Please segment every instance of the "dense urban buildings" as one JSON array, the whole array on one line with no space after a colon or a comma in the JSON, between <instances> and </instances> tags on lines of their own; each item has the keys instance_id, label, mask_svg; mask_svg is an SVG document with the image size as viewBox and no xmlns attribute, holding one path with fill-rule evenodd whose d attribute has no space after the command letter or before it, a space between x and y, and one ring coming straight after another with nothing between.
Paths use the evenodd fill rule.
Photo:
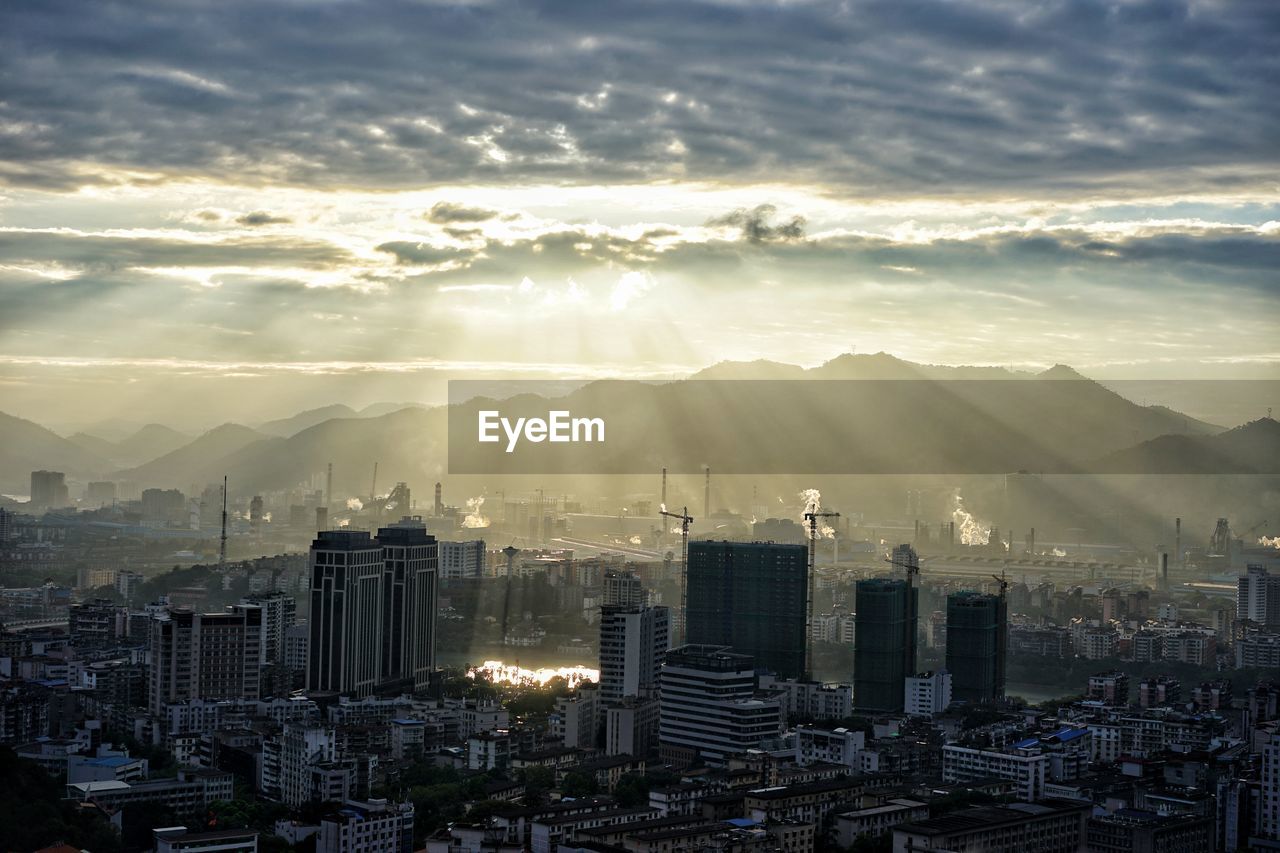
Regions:
<instances>
[{"instance_id":1,"label":"dense urban buildings","mask_svg":"<svg viewBox=\"0 0 1280 853\"><path fill-rule=\"evenodd\" d=\"M807 614L807 546L759 542L694 541L689 543L687 579L687 640L690 645L726 646L753 659L756 667L784 678L800 678L804 673Z\"/></svg>"},{"instance_id":2,"label":"dense urban buildings","mask_svg":"<svg viewBox=\"0 0 1280 853\"><path fill-rule=\"evenodd\" d=\"M690 644L668 652L660 675L660 740L663 751L675 761L700 759L712 764L724 764L730 756L758 746L764 741L777 735L781 725L780 706L777 699L761 697L756 695L755 662L750 656L735 653L728 648Z\"/></svg>"}]
</instances>

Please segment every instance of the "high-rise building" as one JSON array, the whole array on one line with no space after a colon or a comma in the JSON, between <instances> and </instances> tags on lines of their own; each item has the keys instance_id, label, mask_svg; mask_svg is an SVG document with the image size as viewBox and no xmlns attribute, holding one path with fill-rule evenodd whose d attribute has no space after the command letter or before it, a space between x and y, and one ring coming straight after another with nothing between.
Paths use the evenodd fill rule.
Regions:
<instances>
[{"instance_id":1,"label":"high-rise building","mask_svg":"<svg viewBox=\"0 0 1280 853\"><path fill-rule=\"evenodd\" d=\"M311 571L307 690L330 691L364 696L374 693L382 673L381 659L384 602L383 587L384 564L381 545L366 531L344 530L320 531L310 547Z\"/></svg>"},{"instance_id":2,"label":"high-rise building","mask_svg":"<svg viewBox=\"0 0 1280 853\"><path fill-rule=\"evenodd\" d=\"M92 481L87 484L85 496L85 503L91 507L103 507L112 505L116 502L117 489L114 481Z\"/></svg>"},{"instance_id":3,"label":"high-rise building","mask_svg":"<svg viewBox=\"0 0 1280 853\"><path fill-rule=\"evenodd\" d=\"M803 545L754 542L698 541L689 543L687 575L687 638L690 645L728 646L738 653L750 656L759 668L783 678L800 678L804 672L807 612L807 548Z\"/></svg>"},{"instance_id":4,"label":"high-rise building","mask_svg":"<svg viewBox=\"0 0 1280 853\"><path fill-rule=\"evenodd\" d=\"M1257 824L1260 837L1271 842L1280 842L1280 733L1272 732L1269 742L1263 744L1261 782L1259 790Z\"/></svg>"},{"instance_id":5,"label":"high-rise building","mask_svg":"<svg viewBox=\"0 0 1280 853\"><path fill-rule=\"evenodd\" d=\"M378 690L419 690L427 685L433 667L438 558L437 543L419 519L407 519L379 530L376 539L364 531L340 530L319 532L311 547L311 576L307 689L367 696Z\"/></svg>"},{"instance_id":6,"label":"high-rise building","mask_svg":"<svg viewBox=\"0 0 1280 853\"><path fill-rule=\"evenodd\" d=\"M70 502L68 489L66 485L64 473L44 470L31 472L30 501L29 507L33 510L37 510L67 506Z\"/></svg>"},{"instance_id":7,"label":"high-rise building","mask_svg":"<svg viewBox=\"0 0 1280 853\"><path fill-rule=\"evenodd\" d=\"M236 605L221 613L198 613L184 609L160 612L151 618L149 641L150 664L148 705L152 713L160 714L166 704L191 699L258 699L260 694L262 627L262 608L250 605Z\"/></svg>"},{"instance_id":8,"label":"high-rise building","mask_svg":"<svg viewBox=\"0 0 1280 853\"><path fill-rule=\"evenodd\" d=\"M425 690L435 665L435 618L437 607L438 550L435 538L427 534L425 525L421 519L405 518L379 530L377 540L382 548L384 567L384 611L382 661L382 681L385 686L399 685L402 690Z\"/></svg>"},{"instance_id":9,"label":"high-rise building","mask_svg":"<svg viewBox=\"0 0 1280 853\"><path fill-rule=\"evenodd\" d=\"M1237 589L1237 608L1236 619L1243 621L1247 620L1267 627L1280 627L1280 575L1271 575L1263 565L1247 565L1246 574L1238 578Z\"/></svg>"},{"instance_id":10,"label":"high-rise building","mask_svg":"<svg viewBox=\"0 0 1280 853\"><path fill-rule=\"evenodd\" d=\"M734 653L726 647L688 645L668 652L660 676L660 744L665 756L675 763L688 763L700 758L709 764L723 765L729 756L759 747L762 742L778 735L781 725L781 707L777 696L762 698L756 694L755 663L751 656Z\"/></svg>"},{"instance_id":11,"label":"high-rise building","mask_svg":"<svg viewBox=\"0 0 1280 853\"><path fill-rule=\"evenodd\" d=\"M628 607L644 605L646 601L645 591L640 579L635 573L627 571L606 571L604 578L603 604Z\"/></svg>"},{"instance_id":12,"label":"high-rise building","mask_svg":"<svg viewBox=\"0 0 1280 853\"><path fill-rule=\"evenodd\" d=\"M240 603L261 608L262 619L261 667L262 671L261 696L268 697L288 695L294 688L294 678L286 660L286 640L289 630L296 623L296 601L292 594L281 591L248 595Z\"/></svg>"},{"instance_id":13,"label":"high-rise building","mask_svg":"<svg viewBox=\"0 0 1280 853\"><path fill-rule=\"evenodd\" d=\"M600 630L600 698L606 702L617 702L629 697L648 697L657 691L658 679L669 644L669 610L665 607L604 605L601 609Z\"/></svg>"},{"instance_id":14,"label":"high-rise building","mask_svg":"<svg viewBox=\"0 0 1280 853\"><path fill-rule=\"evenodd\" d=\"M990 702L1003 698L1006 678L1007 610L1004 596L962 590L947 597L947 613L946 667L952 678L953 700L977 704Z\"/></svg>"},{"instance_id":15,"label":"high-rise building","mask_svg":"<svg viewBox=\"0 0 1280 853\"><path fill-rule=\"evenodd\" d=\"M872 578L858 581L855 588L855 643L854 698L856 707L862 710L896 712L903 710L906 679L916 672L916 629L918 606L918 591L909 579Z\"/></svg>"},{"instance_id":16,"label":"high-rise building","mask_svg":"<svg viewBox=\"0 0 1280 853\"><path fill-rule=\"evenodd\" d=\"M483 540L453 541L442 540L438 543L439 555L439 575L441 579L479 578L483 576L486 562L485 542Z\"/></svg>"},{"instance_id":17,"label":"high-rise building","mask_svg":"<svg viewBox=\"0 0 1280 853\"><path fill-rule=\"evenodd\" d=\"M953 683L951 675L945 670L938 670L907 677L904 697L905 713L910 716L931 717L944 711L949 707L953 699Z\"/></svg>"}]
</instances>

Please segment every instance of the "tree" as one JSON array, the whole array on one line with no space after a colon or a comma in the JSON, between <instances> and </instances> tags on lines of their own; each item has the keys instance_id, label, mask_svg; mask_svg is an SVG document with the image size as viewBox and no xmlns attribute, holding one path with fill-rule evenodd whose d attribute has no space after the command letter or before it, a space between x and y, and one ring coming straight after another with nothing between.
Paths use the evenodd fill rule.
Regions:
<instances>
[{"instance_id":1,"label":"tree","mask_svg":"<svg viewBox=\"0 0 1280 853\"><path fill-rule=\"evenodd\" d=\"M567 772L560 786L562 794L566 797L576 798L594 796L598 791L598 785L594 775L580 770Z\"/></svg>"}]
</instances>

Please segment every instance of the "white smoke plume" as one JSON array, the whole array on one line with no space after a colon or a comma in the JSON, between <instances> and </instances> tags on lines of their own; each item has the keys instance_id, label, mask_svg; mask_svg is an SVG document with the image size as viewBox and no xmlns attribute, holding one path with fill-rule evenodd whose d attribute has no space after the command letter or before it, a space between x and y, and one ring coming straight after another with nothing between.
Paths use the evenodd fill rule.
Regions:
<instances>
[{"instance_id":1,"label":"white smoke plume","mask_svg":"<svg viewBox=\"0 0 1280 853\"><path fill-rule=\"evenodd\" d=\"M643 541L641 537L637 535L633 535L628 540L630 544L638 546L642 545Z\"/></svg>"},{"instance_id":2,"label":"white smoke plume","mask_svg":"<svg viewBox=\"0 0 1280 853\"><path fill-rule=\"evenodd\" d=\"M1268 547L1280 549L1280 535L1273 537L1267 537L1265 536L1259 537L1257 544L1264 547Z\"/></svg>"},{"instance_id":3,"label":"white smoke plume","mask_svg":"<svg viewBox=\"0 0 1280 853\"><path fill-rule=\"evenodd\" d=\"M484 495L467 499L466 504L468 512L464 518L462 524L463 528L484 528L490 526L490 522L489 518L481 513L481 509L485 501Z\"/></svg>"},{"instance_id":4,"label":"white smoke plume","mask_svg":"<svg viewBox=\"0 0 1280 853\"><path fill-rule=\"evenodd\" d=\"M358 498L353 497L346 500L346 509L358 512L362 510L364 505L362 501Z\"/></svg>"},{"instance_id":5,"label":"white smoke plume","mask_svg":"<svg viewBox=\"0 0 1280 853\"><path fill-rule=\"evenodd\" d=\"M964 508L963 501L958 489L953 495L953 504L952 519L959 533L959 540L962 545L985 545L989 544L991 530L989 526L978 522L976 518Z\"/></svg>"},{"instance_id":6,"label":"white smoke plume","mask_svg":"<svg viewBox=\"0 0 1280 853\"><path fill-rule=\"evenodd\" d=\"M801 521L808 529L809 521L804 518L804 514L821 512L821 495L819 489L806 489L799 493L799 497L804 501L804 507L801 517ZM835 530L827 524L825 519L819 519L817 531L820 538L835 539Z\"/></svg>"}]
</instances>

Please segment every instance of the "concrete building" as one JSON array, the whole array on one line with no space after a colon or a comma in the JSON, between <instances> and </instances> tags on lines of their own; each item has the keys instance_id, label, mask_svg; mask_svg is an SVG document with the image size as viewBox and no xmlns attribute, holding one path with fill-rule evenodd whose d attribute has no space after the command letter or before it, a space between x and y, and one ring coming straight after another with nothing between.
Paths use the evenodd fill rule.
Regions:
<instances>
[{"instance_id":1,"label":"concrete building","mask_svg":"<svg viewBox=\"0 0 1280 853\"><path fill-rule=\"evenodd\" d=\"M724 647L689 645L668 652L660 677L660 744L665 753L687 764L698 757L713 765L723 765L729 756L757 747L765 740L777 736L781 726L781 708L777 698L757 698L754 670L755 662L750 656L737 654Z\"/></svg>"},{"instance_id":2,"label":"concrete building","mask_svg":"<svg viewBox=\"0 0 1280 853\"><path fill-rule=\"evenodd\" d=\"M935 818L905 824L893 829L892 853L968 850L989 853L1079 853L1085 849L1086 822L1093 807L1089 803L1070 801L1047 801L1042 803L1014 803L1000 807L985 807L965 809Z\"/></svg>"},{"instance_id":3,"label":"concrete building","mask_svg":"<svg viewBox=\"0 0 1280 853\"><path fill-rule=\"evenodd\" d=\"M1019 800L1030 802L1040 799L1043 795L1050 759L1048 755L1038 750L1021 750L1007 751L966 747L956 744L948 744L943 747L943 781L951 783L962 783L994 777L1011 780L1016 783L1016 794Z\"/></svg>"},{"instance_id":4,"label":"concrete building","mask_svg":"<svg viewBox=\"0 0 1280 853\"><path fill-rule=\"evenodd\" d=\"M907 679L904 690L904 710L907 715L919 717L931 717L944 711L951 705L953 697L952 677L947 670L937 670L918 674Z\"/></svg>"},{"instance_id":5,"label":"concrete building","mask_svg":"<svg viewBox=\"0 0 1280 853\"><path fill-rule=\"evenodd\" d=\"M1280 575L1271 574L1265 566L1252 564L1246 566L1246 574L1240 577L1237 582L1236 619L1242 621L1250 621L1267 628L1280 628Z\"/></svg>"},{"instance_id":6,"label":"concrete building","mask_svg":"<svg viewBox=\"0 0 1280 853\"><path fill-rule=\"evenodd\" d=\"M669 610L664 607L646 607L642 605L606 605L601 608L599 643L600 667L600 698L606 702L618 702L628 697L651 696L656 692L658 680L669 644Z\"/></svg>"},{"instance_id":7,"label":"concrete building","mask_svg":"<svg viewBox=\"0 0 1280 853\"><path fill-rule=\"evenodd\" d=\"M807 546L760 542L697 541L689 543L687 578L687 642L692 645L728 646L738 653L750 656L758 667L786 679L803 677L807 626Z\"/></svg>"},{"instance_id":8,"label":"concrete building","mask_svg":"<svg viewBox=\"0 0 1280 853\"><path fill-rule=\"evenodd\" d=\"M316 853L413 853L414 806L410 803L393 804L384 799L366 801L347 801L342 808L322 819L316 843Z\"/></svg>"},{"instance_id":9,"label":"concrete building","mask_svg":"<svg viewBox=\"0 0 1280 853\"><path fill-rule=\"evenodd\" d=\"M153 830L154 846L155 853L257 853L259 833L253 830L219 830L199 832L191 832L184 826L158 828Z\"/></svg>"},{"instance_id":10,"label":"concrete building","mask_svg":"<svg viewBox=\"0 0 1280 853\"><path fill-rule=\"evenodd\" d=\"M839 765L855 769L860 766L859 753L865 748L865 734L861 731L852 731L842 727L832 729L809 725L801 725L796 728L795 737L795 760L798 765L805 766L820 763Z\"/></svg>"},{"instance_id":11,"label":"concrete building","mask_svg":"<svg viewBox=\"0 0 1280 853\"><path fill-rule=\"evenodd\" d=\"M1087 845L1089 853L1165 853L1169 851L1213 851L1215 842L1215 823L1212 817L1189 814L1164 814L1122 807L1111 813L1090 818L1087 823Z\"/></svg>"},{"instance_id":12,"label":"concrete building","mask_svg":"<svg viewBox=\"0 0 1280 853\"><path fill-rule=\"evenodd\" d=\"M254 606L236 605L222 613L197 613L182 609L158 613L151 618L148 644L150 656L148 708L153 714L160 715L167 704L192 699L257 699L260 694L262 627L262 610Z\"/></svg>"},{"instance_id":13,"label":"concrete building","mask_svg":"<svg viewBox=\"0 0 1280 853\"><path fill-rule=\"evenodd\" d=\"M438 542L439 556L439 575L441 579L479 578L483 576L486 564L486 548L484 540L451 541L443 540Z\"/></svg>"}]
</instances>

